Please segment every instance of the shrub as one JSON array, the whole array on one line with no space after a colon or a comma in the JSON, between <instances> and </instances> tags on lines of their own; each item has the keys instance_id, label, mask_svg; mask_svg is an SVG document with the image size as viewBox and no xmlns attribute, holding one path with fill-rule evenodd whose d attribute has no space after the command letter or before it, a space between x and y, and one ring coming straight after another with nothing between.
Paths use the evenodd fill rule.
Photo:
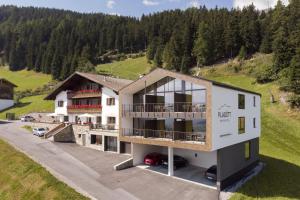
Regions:
<instances>
[{"instance_id":1,"label":"shrub","mask_svg":"<svg viewBox=\"0 0 300 200\"><path fill-rule=\"evenodd\" d=\"M290 94L292 95L289 95L287 102L288 102L290 107L293 108L300 108L300 95L294 94Z\"/></svg>"}]
</instances>

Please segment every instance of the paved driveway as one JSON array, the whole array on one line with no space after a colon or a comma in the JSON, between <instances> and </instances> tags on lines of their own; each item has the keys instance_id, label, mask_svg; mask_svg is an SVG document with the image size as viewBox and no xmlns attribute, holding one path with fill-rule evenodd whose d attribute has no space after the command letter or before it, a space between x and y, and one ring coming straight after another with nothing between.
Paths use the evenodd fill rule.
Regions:
<instances>
[{"instance_id":1,"label":"paved driveway","mask_svg":"<svg viewBox=\"0 0 300 200\"><path fill-rule=\"evenodd\" d=\"M63 143L55 143L41 139L28 133L25 129L21 128L25 123L15 122L13 123L0 124L0 137L18 148L48 169L54 175L78 191L94 199L103 199L107 200L112 199L124 199L161 200L159 199L170 200L178 199L213 200L218 199L218 191L211 189L202 187L198 185L158 174L147 170L143 170L135 167L120 171L114 171L112 166L128 158L128 156L111 153L103 152L79 146L75 144Z\"/></svg>"}]
</instances>

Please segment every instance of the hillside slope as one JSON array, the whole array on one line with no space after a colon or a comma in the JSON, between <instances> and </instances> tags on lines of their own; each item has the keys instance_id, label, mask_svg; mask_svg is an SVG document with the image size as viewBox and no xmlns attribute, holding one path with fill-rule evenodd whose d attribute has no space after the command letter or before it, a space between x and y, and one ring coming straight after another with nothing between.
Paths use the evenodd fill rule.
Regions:
<instances>
[{"instance_id":1,"label":"hillside slope","mask_svg":"<svg viewBox=\"0 0 300 200\"><path fill-rule=\"evenodd\" d=\"M300 116L299 112L290 110L287 105L278 102L281 94L276 83L260 84L255 83L255 79L246 75L249 69L256 70L260 70L254 68L262 68L262 65L267 65L271 59L270 55L262 55L253 59L246 61L238 73L230 70L228 64L223 64L212 67L208 67L201 70L201 75L214 80L230 84L258 92L262 94L262 135L260 141L260 156L262 160L266 165L265 169L258 176L254 178L241 188L231 199L299 199L300 197L300 148ZM276 103L270 103L270 90L275 97Z\"/></svg>"},{"instance_id":2,"label":"hillside slope","mask_svg":"<svg viewBox=\"0 0 300 200\"><path fill-rule=\"evenodd\" d=\"M5 67L0 67L0 76L12 82L18 86L16 89L17 92L21 92L27 90L34 90L43 86L47 84L52 81L51 75L46 75L41 73L37 73L33 71L22 70L20 71L13 71L15 72L10 71ZM43 100L44 95L39 95L35 96L26 97L21 99L19 104L9 109L0 112L0 119L5 119L7 113L15 113L17 117L18 117L31 112L49 112L53 111L53 106L54 106L52 101L47 101Z\"/></svg>"},{"instance_id":3,"label":"hillside slope","mask_svg":"<svg viewBox=\"0 0 300 200\"><path fill-rule=\"evenodd\" d=\"M148 63L146 58L145 56L143 57L136 58L134 59L130 58L123 61L115 62L107 64L102 64L97 66L96 68L97 72L115 76L116 77L124 78L133 80L137 79L140 75L146 73L150 70L152 65Z\"/></svg>"}]
</instances>

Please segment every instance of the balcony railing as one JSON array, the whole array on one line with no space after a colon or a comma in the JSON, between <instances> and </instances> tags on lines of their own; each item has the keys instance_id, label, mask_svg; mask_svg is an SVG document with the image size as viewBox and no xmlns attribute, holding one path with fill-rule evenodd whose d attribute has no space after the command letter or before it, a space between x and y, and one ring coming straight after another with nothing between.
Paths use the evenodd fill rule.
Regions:
<instances>
[{"instance_id":1,"label":"balcony railing","mask_svg":"<svg viewBox=\"0 0 300 200\"><path fill-rule=\"evenodd\" d=\"M205 112L206 110L206 106L205 104L197 103L191 103L181 102L183 103L177 102L179 103L156 103L136 104L131 104L123 105L122 108L123 112Z\"/></svg>"},{"instance_id":2,"label":"balcony railing","mask_svg":"<svg viewBox=\"0 0 300 200\"><path fill-rule=\"evenodd\" d=\"M100 109L103 107L100 105L72 105L68 106L68 109Z\"/></svg>"},{"instance_id":3,"label":"balcony railing","mask_svg":"<svg viewBox=\"0 0 300 200\"><path fill-rule=\"evenodd\" d=\"M102 106L100 105L71 105L67 107L69 113L100 113L102 110Z\"/></svg>"},{"instance_id":4,"label":"balcony railing","mask_svg":"<svg viewBox=\"0 0 300 200\"><path fill-rule=\"evenodd\" d=\"M73 91L68 93L68 98L74 98L72 99L81 98L97 97L101 97L101 90L80 90L76 91Z\"/></svg>"},{"instance_id":5,"label":"balcony railing","mask_svg":"<svg viewBox=\"0 0 300 200\"><path fill-rule=\"evenodd\" d=\"M115 125L117 124L108 124L104 125L100 124L90 124L90 129L93 130L104 130L113 131L117 131L118 129L119 128Z\"/></svg>"},{"instance_id":6,"label":"balcony railing","mask_svg":"<svg viewBox=\"0 0 300 200\"><path fill-rule=\"evenodd\" d=\"M167 139L171 141L184 141L201 142L205 142L205 132L191 132L171 131L161 130L141 129L129 129L123 128L121 131L122 136L140 137L145 138L156 138Z\"/></svg>"}]
</instances>

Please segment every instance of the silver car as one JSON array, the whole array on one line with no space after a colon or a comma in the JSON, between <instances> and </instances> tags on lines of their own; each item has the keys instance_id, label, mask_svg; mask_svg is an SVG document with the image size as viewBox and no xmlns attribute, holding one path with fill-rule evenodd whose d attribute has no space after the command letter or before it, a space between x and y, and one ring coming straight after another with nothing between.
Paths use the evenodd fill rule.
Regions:
<instances>
[{"instance_id":1,"label":"silver car","mask_svg":"<svg viewBox=\"0 0 300 200\"><path fill-rule=\"evenodd\" d=\"M34 121L34 118L31 116L24 116L22 117L21 118L21 122L30 122Z\"/></svg>"},{"instance_id":2,"label":"silver car","mask_svg":"<svg viewBox=\"0 0 300 200\"><path fill-rule=\"evenodd\" d=\"M47 131L45 128L33 128L33 135L36 135L40 137L44 136Z\"/></svg>"}]
</instances>

